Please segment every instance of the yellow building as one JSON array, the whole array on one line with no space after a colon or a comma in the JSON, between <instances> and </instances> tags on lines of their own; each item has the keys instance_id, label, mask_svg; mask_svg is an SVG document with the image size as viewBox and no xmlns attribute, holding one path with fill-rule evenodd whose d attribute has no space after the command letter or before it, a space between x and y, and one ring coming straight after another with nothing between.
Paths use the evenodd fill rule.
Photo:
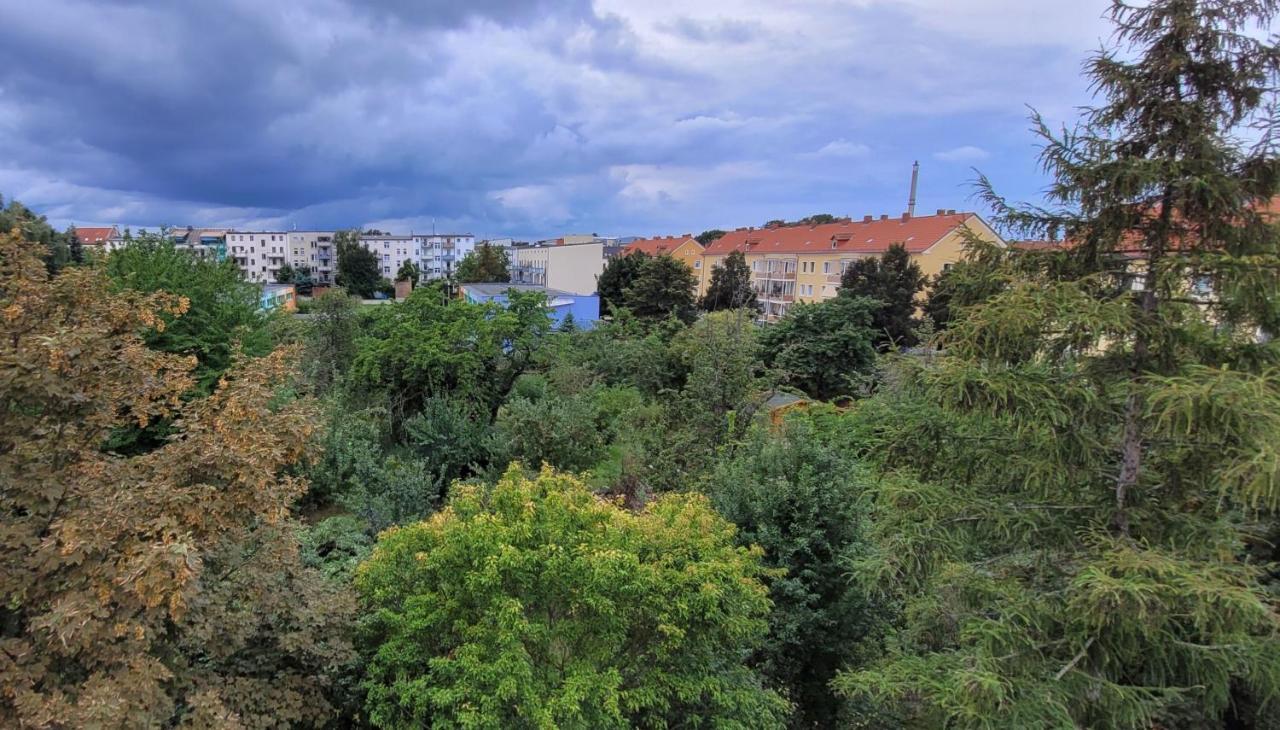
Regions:
<instances>
[{"instance_id":1,"label":"yellow building","mask_svg":"<svg viewBox=\"0 0 1280 730\"><path fill-rule=\"evenodd\" d=\"M829 224L738 229L711 243L701 254L702 264L699 269L699 296L704 295L711 279L711 270L733 251L742 251L750 268L765 320L777 320L793 302L818 302L835 296L845 267L859 258L879 256L895 243L903 245L926 277L932 277L962 259L964 246L969 236L1004 244L999 235L975 213L938 210L935 216L866 216L860 220L843 219Z\"/></svg>"},{"instance_id":2,"label":"yellow building","mask_svg":"<svg viewBox=\"0 0 1280 730\"><path fill-rule=\"evenodd\" d=\"M703 265L702 255L705 248L688 233L683 236L676 236L658 237L650 239L638 239L624 246L622 250L623 256L641 252L651 256L669 255L685 264L701 279L701 269Z\"/></svg>"}]
</instances>

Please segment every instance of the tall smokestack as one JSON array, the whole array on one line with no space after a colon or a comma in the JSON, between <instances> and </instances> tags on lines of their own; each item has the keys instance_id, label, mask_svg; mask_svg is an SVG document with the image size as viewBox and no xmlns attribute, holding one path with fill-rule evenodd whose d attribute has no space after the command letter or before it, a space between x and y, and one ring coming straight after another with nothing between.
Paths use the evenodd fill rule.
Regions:
<instances>
[{"instance_id":1,"label":"tall smokestack","mask_svg":"<svg viewBox=\"0 0 1280 730\"><path fill-rule=\"evenodd\" d=\"M907 212L908 216L913 217L915 212L919 170L919 164L917 160L913 164L909 199Z\"/></svg>"}]
</instances>

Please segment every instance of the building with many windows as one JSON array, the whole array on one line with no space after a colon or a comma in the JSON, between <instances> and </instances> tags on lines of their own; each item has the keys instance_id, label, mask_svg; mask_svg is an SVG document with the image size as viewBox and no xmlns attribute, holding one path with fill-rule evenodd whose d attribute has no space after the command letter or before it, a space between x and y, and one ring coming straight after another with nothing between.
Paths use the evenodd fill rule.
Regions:
<instances>
[{"instance_id":1,"label":"building with many windows","mask_svg":"<svg viewBox=\"0 0 1280 730\"><path fill-rule=\"evenodd\" d=\"M860 220L844 219L829 224L736 229L708 245L701 255L702 265L699 271L699 296L704 295L711 279L711 270L733 251L743 251L751 271L762 309L762 318L770 322L781 317L792 303L821 301L836 296L844 269L858 258L881 255L893 244L902 244L926 276L930 278L961 259L966 241L971 237L1004 244L999 235L975 213L938 210L935 216L866 216Z\"/></svg>"},{"instance_id":2,"label":"building with many windows","mask_svg":"<svg viewBox=\"0 0 1280 730\"><path fill-rule=\"evenodd\" d=\"M286 263L292 264L289 246L288 232L282 231L250 232L244 231L227 231L226 236L226 255L234 260L249 281L260 282L275 282L280 268Z\"/></svg>"},{"instance_id":3,"label":"building with many windows","mask_svg":"<svg viewBox=\"0 0 1280 730\"><path fill-rule=\"evenodd\" d=\"M416 236L375 233L373 234L362 234L359 239L362 246L374 253L378 259L380 272L385 279L394 280L396 274L405 261L411 261L420 266L421 260L421 245Z\"/></svg>"},{"instance_id":4,"label":"building with many windows","mask_svg":"<svg viewBox=\"0 0 1280 730\"><path fill-rule=\"evenodd\" d=\"M473 251L476 245L475 236L471 234L445 234L417 234L413 236L420 252L418 262L424 279L439 279L451 277L458 264L464 256Z\"/></svg>"}]
</instances>

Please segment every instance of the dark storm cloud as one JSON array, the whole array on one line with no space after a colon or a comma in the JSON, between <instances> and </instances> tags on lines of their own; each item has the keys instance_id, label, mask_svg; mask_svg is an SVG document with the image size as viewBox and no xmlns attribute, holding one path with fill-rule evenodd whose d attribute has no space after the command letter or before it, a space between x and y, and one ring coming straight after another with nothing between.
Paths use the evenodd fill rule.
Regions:
<instances>
[{"instance_id":1,"label":"dark storm cloud","mask_svg":"<svg viewBox=\"0 0 1280 730\"><path fill-rule=\"evenodd\" d=\"M943 0L910 0L920 15L875 4L773 4L702 0L698 3L609 0L275 0L0 0L0 194L24 196L59 220L84 222L193 223L293 222L305 226L340 226L385 219L410 227L436 218L484 233L550 233L566 227L626 233L709 225L741 225L825 209L852 213L853 200L881 195L913 157L931 160L953 189L966 172L955 160L981 152L992 166L1003 159L986 137L1020 130L1026 91L1076 69L1038 48L990 49L971 39L938 36L923 26ZM961 205L949 188L941 205ZM992 117L990 110L1004 105L1012 116ZM990 7L1014 0L970 0Z\"/></svg>"}]
</instances>

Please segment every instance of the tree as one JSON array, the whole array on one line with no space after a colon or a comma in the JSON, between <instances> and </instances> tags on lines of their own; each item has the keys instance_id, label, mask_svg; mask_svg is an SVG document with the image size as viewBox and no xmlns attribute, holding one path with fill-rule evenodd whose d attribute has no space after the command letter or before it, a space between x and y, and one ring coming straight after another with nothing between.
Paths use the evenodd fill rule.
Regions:
<instances>
[{"instance_id":1,"label":"tree","mask_svg":"<svg viewBox=\"0 0 1280 730\"><path fill-rule=\"evenodd\" d=\"M732 526L714 514L704 497L685 494L663 496L637 514L600 499L575 478L546 470L529 479L513 468L491 489L463 486L445 510L429 521L384 533L356 580L367 613L367 707L373 724L385 727L665 727L677 724L714 727L781 727L787 705L742 663L764 636L768 606L757 552L734 545Z\"/></svg>"},{"instance_id":2,"label":"tree","mask_svg":"<svg viewBox=\"0 0 1280 730\"><path fill-rule=\"evenodd\" d=\"M175 248L171 241L157 235L144 234L125 247L111 253L107 260L106 271L116 290L127 289L143 293L166 292L186 298L189 307L181 317L166 315L165 327L151 330L144 336L148 346L159 351L194 356L197 362L194 371L197 394L209 394L224 373L230 368L237 353L254 357L264 355L273 348L266 315L261 308L261 292L257 285L247 282L233 261L216 262Z\"/></svg>"},{"instance_id":3,"label":"tree","mask_svg":"<svg viewBox=\"0 0 1280 730\"><path fill-rule=\"evenodd\" d=\"M456 272L456 278L459 283L500 283L511 282L509 254L502 248L493 246L487 243L481 243L472 251L467 253L459 263Z\"/></svg>"},{"instance_id":4,"label":"tree","mask_svg":"<svg viewBox=\"0 0 1280 730\"><path fill-rule=\"evenodd\" d=\"M43 215L38 215L19 201L10 199L7 206L0 208L0 233L8 233L17 228L23 240L39 244L43 247L42 258L51 274L57 272L72 259L66 237L54 229ZM4 202L0 196L0 205Z\"/></svg>"},{"instance_id":5,"label":"tree","mask_svg":"<svg viewBox=\"0 0 1280 730\"><path fill-rule=\"evenodd\" d=\"M728 232L718 229L711 229L701 232L696 238L697 242L704 247L724 236Z\"/></svg>"},{"instance_id":6,"label":"tree","mask_svg":"<svg viewBox=\"0 0 1280 730\"><path fill-rule=\"evenodd\" d=\"M857 391L859 376L869 374L875 362L874 333L871 327L877 303L868 299L844 296L813 304L799 303L792 305L780 321L764 329L760 337L761 355L765 365L778 370L782 381L806 392L812 397L825 400L853 394Z\"/></svg>"},{"instance_id":7,"label":"tree","mask_svg":"<svg viewBox=\"0 0 1280 730\"><path fill-rule=\"evenodd\" d=\"M623 291L623 302L637 317L659 319L674 317L686 322L691 322L695 315L695 293L697 281L692 271L682 262L668 255L644 258L633 281Z\"/></svg>"},{"instance_id":8,"label":"tree","mask_svg":"<svg viewBox=\"0 0 1280 730\"><path fill-rule=\"evenodd\" d=\"M281 284L289 284L293 283L295 278L298 274L290 263L286 262L278 269L275 275L275 282Z\"/></svg>"},{"instance_id":9,"label":"tree","mask_svg":"<svg viewBox=\"0 0 1280 730\"><path fill-rule=\"evenodd\" d=\"M780 571L767 579L773 604L768 638L752 659L773 685L784 689L797 708L793 727L840 727L840 703L829 686L837 671L857 658L858 645L879 616L858 587L845 578L846 568L865 548L860 502L871 478L866 469L848 457L847 452L826 442L823 427L803 416L791 416L777 429L755 428L733 456L718 463L705 488L718 512L737 526L738 544L763 548L765 565Z\"/></svg>"},{"instance_id":10,"label":"tree","mask_svg":"<svg viewBox=\"0 0 1280 730\"><path fill-rule=\"evenodd\" d=\"M404 419L422 410L431 397L445 397L475 404L491 420L518 377L531 365L534 353L551 327L545 297L537 293L512 293L505 306L494 302L479 304L441 297L438 286L419 287L406 300L378 307L369 315L349 376L354 387L386 396L397 434Z\"/></svg>"},{"instance_id":11,"label":"tree","mask_svg":"<svg viewBox=\"0 0 1280 730\"><path fill-rule=\"evenodd\" d=\"M644 264L650 257L642 251L630 254L618 256L609 260L597 278L597 290L601 303L602 313L616 316L619 309L625 306L625 291L632 285Z\"/></svg>"},{"instance_id":12,"label":"tree","mask_svg":"<svg viewBox=\"0 0 1280 730\"><path fill-rule=\"evenodd\" d=\"M304 341L304 357L310 381L318 392L323 393L336 385L345 374L355 357L359 312L359 303L343 290L329 290L314 300L305 330Z\"/></svg>"},{"instance_id":13,"label":"tree","mask_svg":"<svg viewBox=\"0 0 1280 730\"><path fill-rule=\"evenodd\" d=\"M876 300L879 304L873 314L873 329L877 332L876 343L878 348L883 349L913 346L918 342L914 332L916 326L915 313L917 306L916 297L925 283L925 278L902 244L894 244L878 258L867 257L854 260L842 274L839 295L844 296L864 297Z\"/></svg>"},{"instance_id":14,"label":"tree","mask_svg":"<svg viewBox=\"0 0 1280 730\"><path fill-rule=\"evenodd\" d=\"M79 238L75 226L70 226L63 236L67 242L70 262L77 264L81 264L85 262L83 245Z\"/></svg>"},{"instance_id":15,"label":"tree","mask_svg":"<svg viewBox=\"0 0 1280 730\"><path fill-rule=\"evenodd\" d=\"M797 221L797 225L807 225L811 226L827 224L835 222L841 219L831 214L822 213L824 214L816 214L808 216Z\"/></svg>"},{"instance_id":16,"label":"tree","mask_svg":"<svg viewBox=\"0 0 1280 730\"><path fill-rule=\"evenodd\" d=\"M1076 128L1059 137L1038 121L1045 167L1054 177L1045 207L1030 210L1006 206L987 183L982 188L1005 226L1039 239L1061 232L1070 246L1029 256L995 256L985 272L999 293L959 313L943 336L945 354L894 379L900 384L856 414L859 447L890 474L871 501L876 550L853 566L853 577L900 608L894 640L867 648L881 657L837 680L842 692L908 727L1267 727L1273 722L1280 685L1280 623L1273 580L1261 563L1275 561L1275 546L1258 541L1280 505L1278 345L1264 335L1280 324L1280 232L1265 213L1277 192L1274 110L1262 105L1280 76L1280 49L1251 32L1273 20L1278 4L1248 0L1154 0L1139 6L1113 5L1119 47L1096 54L1087 68L1101 99ZM1255 123L1261 145L1241 146Z\"/></svg>"},{"instance_id":17,"label":"tree","mask_svg":"<svg viewBox=\"0 0 1280 730\"><path fill-rule=\"evenodd\" d=\"M406 259L399 268L396 274L396 280L399 281L407 280L411 282L411 287L416 287L420 278L421 272L419 266L410 260Z\"/></svg>"},{"instance_id":18,"label":"tree","mask_svg":"<svg viewBox=\"0 0 1280 730\"><path fill-rule=\"evenodd\" d=\"M148 348L139 333L162 327L188 309L188 300L169 293L112 292L101 270L75 266L51 278L38 258L42 247L0 234L0 376L4 428L0 430L0 589L8 598L0 609L0 636L5 658L0 674L0 716L19 727L206 726L288 724L320 726L332 719L328 694L336 670L353 658L346 634L355 604L341 589L300 564L290 506L307 485L280 472L301 454L311 427L310 404L283 396L293 354L282 350L234 369L208 398L183 400L193 385L192 358ZM171 417L177 430L161 447L128 459L102 451L101 443L124 422L144 423L156 417Z\"/></svg>"},{"instance_id":19,"label":"tree","mask_svg":"<svg viewBox=\"0 0 1280 730\"><path fill-rule=\"evenodd\" d=\"M745 255L740 251L733 251L726 257L723 265L717 264L712 269L710 282L706 293L699 304L704 311L716 311L726 309L748 309L757 312L759 307L750 269L746 262Z\"/></svg>"},{"instance_id":20,"label":"tree","mask_svg":"<svg viewBox=\"0 0 1280 730\"><path fill-rule=\"evenodd\" d=\"M340 231L333 237L337 256L337 270L335 280L338 286L344 287L350 293L361 298L372 298L375 292L379 291L383 281L380 264L376 255L361 244L359 232L354 231Z\"/></svg>"}]
</instances>

